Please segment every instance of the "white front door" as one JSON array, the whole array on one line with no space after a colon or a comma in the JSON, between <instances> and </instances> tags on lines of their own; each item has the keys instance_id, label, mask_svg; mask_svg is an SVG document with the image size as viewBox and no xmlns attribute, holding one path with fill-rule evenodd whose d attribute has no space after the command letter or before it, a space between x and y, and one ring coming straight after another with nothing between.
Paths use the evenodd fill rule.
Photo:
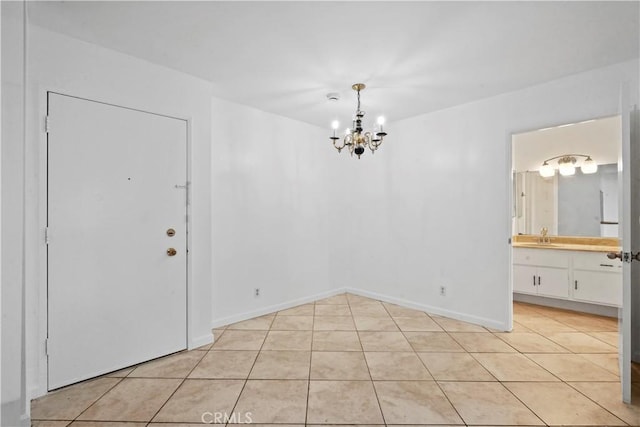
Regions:
<instances>
[{"instance_id":1,"label":"white front door","mask_svg":"<svg viewBox=\"0 0 640 427\"><path fill-rule=\"evenodd\" d=\"M48 138L48 389L53 389L184 349L187 341L186 299L187 279L187 228L186 217L187 193L184 187L187 180L187 121L60 94L48 93L49 133Z\"/></svg>"}]
</instances>

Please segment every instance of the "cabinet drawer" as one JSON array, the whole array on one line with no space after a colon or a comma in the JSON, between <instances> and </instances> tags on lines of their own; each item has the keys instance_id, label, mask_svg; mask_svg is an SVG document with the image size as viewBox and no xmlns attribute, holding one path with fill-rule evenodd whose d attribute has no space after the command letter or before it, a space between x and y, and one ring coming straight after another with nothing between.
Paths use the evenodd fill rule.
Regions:
<instances>
[{"instance_id":1,"label":"cabinet drawer","mask_svg":"<svg viewBox=\"0 0 640 427\"><path fill-rule=\"evenodd\" d=\"M587 252L583 253L575 253L573 257L573 269L607 272L620 274L622 270L622 263L618 260L612 260L606 257L606 253L594 252Z\"/></svg>"},{"instance_id":2,"label":"cabinet drawer","mask_svg":"<svg viewBox=\"0 0 640 427\"><path fill-rule=\"evenodd\" d=\"M553 267L562 268L568 268L569 264L570 252L561 250L540 249L518 248L513 248L513 263L523 265L532 265Z\"/></svg>"}]
</instances>

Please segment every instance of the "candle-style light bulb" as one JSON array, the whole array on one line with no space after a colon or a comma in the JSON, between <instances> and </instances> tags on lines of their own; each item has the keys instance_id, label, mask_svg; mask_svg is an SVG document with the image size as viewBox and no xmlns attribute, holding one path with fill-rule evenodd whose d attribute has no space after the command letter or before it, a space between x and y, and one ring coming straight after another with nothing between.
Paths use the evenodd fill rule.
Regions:
<instances>
[{"instance_id":1,"label":"candle-style light bulb","mask_svg":"<svg viewBox=\"0 0 640 427\"><path fill-rule=\"evenodd\" d=\"M336 130L337 130L339 126L339 122L337 120L333 120L335 121L332 121L331 126L333 130L333 137L336 137Z\"/></svg>"},{"instance_id":2,"label":"candle-style light bulb","mask_svg":"<svg viewBox=\"0 0 640 427\"><path fill-rule=\"evenodd\" d=\"M383 116L379 116L377 119L377 122L380 128L380 132L383 132L383 126L385 122L385 118Z\"/></svg>"}]
</instances>

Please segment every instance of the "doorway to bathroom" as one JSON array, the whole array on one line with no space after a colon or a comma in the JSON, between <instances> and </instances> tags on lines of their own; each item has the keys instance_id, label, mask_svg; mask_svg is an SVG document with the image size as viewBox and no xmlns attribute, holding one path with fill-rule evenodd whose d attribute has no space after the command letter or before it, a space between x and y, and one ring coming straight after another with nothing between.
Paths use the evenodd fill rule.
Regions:
<instances>
[{"instance_id":1,"label":"doorway to bathroom","mask_svg":"<svg viewBox=\"0 0 640 427\"><path fill-rule=\"evenodd\" d=\"M631 163L638 153L631 153L630 138L637 138L638 114L634 113L564 124L512 135L512 285L514 305L514 330L538 335L564 351L576 354L602 354L610 356L589 356L594 369L603 369L620 376L624 400L629 401L632 351L631 320L631 302L636 293L630 289L631 265L625 259L631 243L630 228L638 228L630 218L638 218L637 206L631 211ZM558 354L559 359L568 358Z\"/></svg>"}]
</instances>

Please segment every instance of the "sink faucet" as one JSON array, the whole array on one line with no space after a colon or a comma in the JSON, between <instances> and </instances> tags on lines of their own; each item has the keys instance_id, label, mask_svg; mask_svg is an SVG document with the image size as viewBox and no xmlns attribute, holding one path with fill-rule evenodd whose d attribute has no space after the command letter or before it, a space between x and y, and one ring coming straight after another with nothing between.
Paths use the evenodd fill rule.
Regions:
<instances>
[{"instance_id":1,"label":"sink faucet","mask_svg":"<svg viewBox=\"0 0 640 427\"><path fill-rule=\"evenodd\" d=\"M540 231L540 236L538 239L538 243L542 244L547 243L551 243L551 240L549 236L548 235L548 228L546 227L542 227Z\"/></svg>"}]
</instances>

